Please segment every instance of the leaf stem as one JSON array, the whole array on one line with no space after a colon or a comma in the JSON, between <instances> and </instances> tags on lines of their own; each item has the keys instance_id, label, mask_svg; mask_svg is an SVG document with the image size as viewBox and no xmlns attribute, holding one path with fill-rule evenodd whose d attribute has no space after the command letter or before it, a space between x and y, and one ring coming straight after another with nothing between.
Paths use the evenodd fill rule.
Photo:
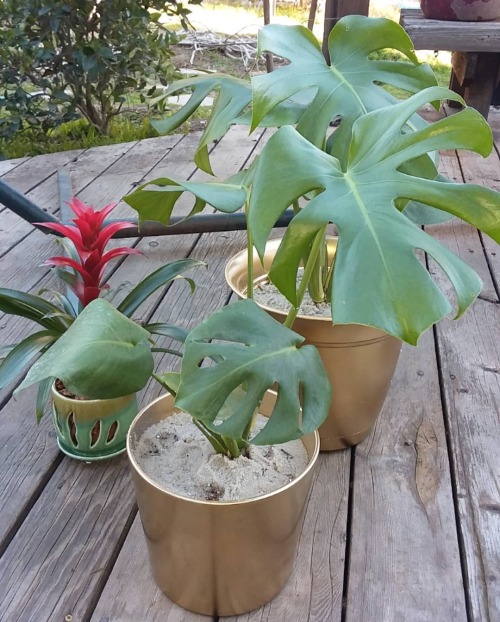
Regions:
<instances>
[{"instance_id":1,"label":"leaf stem","mask_svg":"<svg viewBox=\"0 0 500 622\"><path fill-rule=\"evenodd\" d=\"M253 254L254 254L253 239L252 233L248 224L248 214L249 204L248 199L245 205L245 211L247 215L247 272L248 276L247 285L247 299L253 299L254 295L253 286L254 279L254 275Z\"/></svg>"},{"instance_id":2,"label":"leaf stem","mask_svg":"<svg viewBox=\"0 0 500 622\"><path fill-rule=\"evenodd\" d=\"M304 272L297 294L297 305L291 308L284 322L284 326L291 328L296 318L311 277L312 273L315 268L317 259L320 254L322 244L324 243L324 236L326 229L326 224L317 234L313 242L309 256L306 264L304 267Z\"/></svg>"},{"instance_id":3,"label":"leaf stem","mask_svg":"<svg viewBox=\"0 0 500 622\"><path fill-rule=\"evenodd\" d=\"M221 438L214 434L203 424L199 421L192 417L193 424L198 428L211 444L216 453L221 454L227 454L227 450L221 441Z\"/></svg>"}]
</instances>

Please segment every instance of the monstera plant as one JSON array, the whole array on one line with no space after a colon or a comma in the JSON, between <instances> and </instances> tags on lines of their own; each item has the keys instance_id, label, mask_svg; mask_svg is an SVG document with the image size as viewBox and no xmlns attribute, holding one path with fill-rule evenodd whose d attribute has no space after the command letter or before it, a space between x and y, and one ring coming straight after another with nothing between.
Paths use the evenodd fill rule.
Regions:
<instances>
[{"instance_id":1,"label":"monstera plant","mask_svg":"<svg viewBox=\"0 0 500 622\"><path fill-rule=\"evenodd\" d=\"M334 328L353 325L371 328L414 345L425 330L451 312L453 308L416 255L416 251L426 251L447 274L456 292L458 318L480 293L481 280L467 265L427 234L420 225L457 216L500 242L500 194L489 189L469 184L456 184L437 174L438 149L468 149L486 156L492 148L491 128L477 112L469 108L429 125L417 112L426 102L438 107L443 99L464 100L449 90L438 87L430 68L417 62L411 41L402 28L388 20L351 16L338 21L329 38L330 65L325 62L318 41L303 27L267 26L259 34L259 52L269 51L289 62L271 74L256 76L249 82L218 76L203 77L177 83L167 93L180 89L194 90L186 106L167 120L155 124L160 131L170 131L191 114L210 91L219 90L211 116L195 157L198 166L211 173L207 145L222 136L233 123L248 123L251 130L264 126L278 128L249 168L226 180L201 183L162 178L146 183L125 199L139 214L140 220L158 220L167 224L180 194L187 191L196 197L191 214L199 212L208 204L225 213L245 209L247 223L248 279L247 297L251 299L255 249L263 262L269 237L277 218L290 206L295 212L268 270L268 278L291 304L284 325L292 327L307 289L315 302L330 302ZM332 223L339 231L334 260L327 261L327 227ZM374 54L383 47L400 51L404 60L378 60ZM397 99L383 85L392 85L408 91L407 99ZM181 373L181 387L191 377ZM378 336L360 338L366 341Z\"/></svg>"}]
</instances>

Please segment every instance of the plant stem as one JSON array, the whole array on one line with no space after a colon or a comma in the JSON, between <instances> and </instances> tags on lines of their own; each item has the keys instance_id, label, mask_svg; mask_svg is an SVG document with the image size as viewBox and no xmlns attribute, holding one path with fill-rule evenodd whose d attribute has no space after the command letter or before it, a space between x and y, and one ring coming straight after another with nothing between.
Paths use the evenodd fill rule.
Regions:
<instances>
[{"instance_id":1,"label":"plant stem","mask_svg":"<svg viewBox=\"0 0 500 622\"><path fill-rule=\"evenodd\" d=\"M241 454L240 448L236 440L230 438L225 436L221 436L222 441L223 441L226 448L226 453L229 453L232 459L238 458Z\"/></svg>"},{"instance_id":2,"label":"plant stem","mask_svg":"<svg viewBox=\"0 0 500 622\"><path fill-rule=\"evenodd\" d=\"M328 270L324 285L325 293L327 300L331 300L331 292L333 284L333 277L336 255L336 251L332 259L331 265Z\"/></svg>"},{"instance_id":3,"label":"plant stem","mask_svg":"<svg viewBox=\"0 0 500 622\"><path fill-rule=\"evenodd\" d=\"M326 224L318 233L315 238L306 264L304 267L304 273L297 294L297 305L290 310L283 325L291 329L297 315L310 280L312 272L315 268L318 256L320 255L321 247L324 242L324 236L326 229Z\"/></svg>"},{"instance_id":4,"label":"plant stem","mask_svg":"<svg viewBox=\"0 0 500 622\"><path fill-rule=\"evenodd\" d=\"M194 418L191 419L195 425L202 433L207 439L210 443L215 451L219 454L227 454L227 450L225 446L221 443L219 438L215 435L203 424Z\"/></svg>"},{"instance_id":5,"label":"plant stem","mask_svg":"<svg viewBox=\"0 0 500 622\"><path fill-rule=\"evenodd\" d=\"M317 254L311 274L311 278L308 284L308 291L313 301L317 303L325 301L325 291L323 285L323 273L326 249L323 243L320 248L320 252Z\"/></svg>"},{"instance_id":6,"label":"plant stem","mask_svg":"<svg viewBox=\"0 0 500 622\"><path fill-rule=\"evenodd\" d=\"M247 272L248 276L247 287L247 299L253 299L254 290L253 292L254 273L253 256L254 251L253 244L253 238L252 234L248 225L248 215L247 218ZM249 205L247 200L245 207L245 212L248 213L248 209Z\"/></svg>"}]
</instances>

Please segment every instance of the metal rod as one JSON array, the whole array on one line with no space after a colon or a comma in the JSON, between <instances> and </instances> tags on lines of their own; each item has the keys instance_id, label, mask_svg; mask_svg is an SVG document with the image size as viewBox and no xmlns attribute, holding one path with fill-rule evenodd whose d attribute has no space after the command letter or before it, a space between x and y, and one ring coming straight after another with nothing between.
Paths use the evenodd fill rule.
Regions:
<instances>
[{"instance_id":1,"label":"metal rod","mask_svg":"<svg viewBox=\"0 0 500 622\"><path fill-rule=\"evenodd\" d=\"M232 214L210 214L206 215L200 214L187 219L180 217L172 217L170 221L171 225L166 226L154 221L146 221L141 224L139 228L137 219L127 219L134 225L129 228L119 231L114 237L120 238L139 237L170 235L183 235L187 234L246 230L246 221L245 214L241 212ZM283 228L287 226L295 214L292 209L288 209L284 213L276 222L275 227ZM113 219L108 219L103 224L108 224L117 221Z\"/></svg>"},{"instance_id":2,"label":"metal rod","mask_svg":"<svg viewBox=\"0 0 500 622\"><path fill-rule=\"evenodd\" d=\"M39 222L59 222L56 218L42 209L34 203L27 197L0 179L0 203L4 204L5 206L28 222L32 224Z\"/></svg>"},{"instance_id":3,"label":"metal rod","mask_svg":"<svg viewBox=\"0 0 500 622\"><path fill-rule=\"evenodd\" d=\"M146 221L138 227L138 218L124 219L131 222L131 226L116 233L114 237L123 238L170 235L179 235L199 233L246 230L246 218L243 212L230 214L199 214L187 219L183 217L172 217L168 226L155 221ZM59 220L36 205L29 199L6 183L0 180L0 202L31 224L42 223L42 227L37 227L45 233L49 233L53 235L61 235L56 232L43 228L43 222L68 222ZM294 214L292 209L288 209L278 220L274 227L287 227ZM122 222L118 219L108 219L104 221L104 225L114 222Z\"/></svg>"}]
</instances>

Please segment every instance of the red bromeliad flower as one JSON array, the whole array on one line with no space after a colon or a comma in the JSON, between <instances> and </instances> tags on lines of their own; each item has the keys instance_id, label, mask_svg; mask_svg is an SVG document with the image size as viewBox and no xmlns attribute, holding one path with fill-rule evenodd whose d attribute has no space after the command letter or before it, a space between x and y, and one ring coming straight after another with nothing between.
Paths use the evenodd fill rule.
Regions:
<instances>
[{"instance_id":1,"label":"red bromeliad flower","mask_svg":"<svg viewBox=\"0 0 500 622\"><path fill-rule=\"evenodd\" d=\"M58 223L36 223L60 233L73 242L80 261L64 256L55 256L45 260L44 265L56 267L70 267L76 271L78 278L70 286L84 307L99 296L101 291L107 288L106 284L102 282L103 273L107 263L116 257L129 254L141 254L141 251L127 247L116 248L108 252L104 252L106 246L110 239L117 231L129 227L132 223L125 221L114 223L101 227L106 216L115 208L116 203L111 203L99 211L95 211L94 206L88 206L78 199L74 198L68 204L77 217L72 220L75 225L65 225Z\"/></svg>"}]
</instances>

